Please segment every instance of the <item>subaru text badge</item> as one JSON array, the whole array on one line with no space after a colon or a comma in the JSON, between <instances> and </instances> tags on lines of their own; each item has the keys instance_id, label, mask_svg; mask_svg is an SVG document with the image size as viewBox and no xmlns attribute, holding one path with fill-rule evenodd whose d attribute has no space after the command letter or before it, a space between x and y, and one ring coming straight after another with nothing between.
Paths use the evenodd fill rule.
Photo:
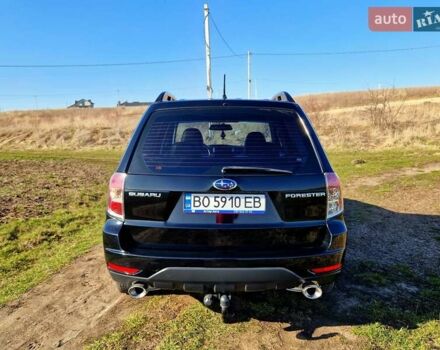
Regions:
<instances>
[{"instance_id":1,"label":"subaru text badge","mask_svg":"<svg viewBox=\"0 0 440 350\"><path fill-rule=\"evenodd\" d=\"M223 190L223 191L227 190L231 190L237 187L237 182L233 180L229 179L219 179L213 182L213 187L219 190Z\"/></svg>"}]
</instances>

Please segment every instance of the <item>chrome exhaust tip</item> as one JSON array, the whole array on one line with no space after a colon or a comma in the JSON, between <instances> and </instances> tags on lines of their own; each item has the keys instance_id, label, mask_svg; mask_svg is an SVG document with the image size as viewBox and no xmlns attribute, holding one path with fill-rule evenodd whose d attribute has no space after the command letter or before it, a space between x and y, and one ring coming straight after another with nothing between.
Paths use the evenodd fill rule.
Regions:
<instances>
[{"instance_id":1,"label":"chrome exhaust tip","mask_svg":"<svg viewBox=\"0 0 440 350\"><path fill-rule=\"evenodd\" d=\"M134 283L129 287L128 292L129 296L133 298L134 299L139 299L144 297L147 295L148 291L143 284L139 283Z\"/></svg>"},{"instance_id":2,"label":"chrome exhaust tip","mask_svg":"<svg viewBox=\"0 0 440 350\"><path fill-rule=\"evenodd\" d=\"M322 296L323 292L321 288L317 282L313 281L302 285L301 287L301 291L304 296L308 299L313 300L320 298Z\"/></svg>"}]
</instances>

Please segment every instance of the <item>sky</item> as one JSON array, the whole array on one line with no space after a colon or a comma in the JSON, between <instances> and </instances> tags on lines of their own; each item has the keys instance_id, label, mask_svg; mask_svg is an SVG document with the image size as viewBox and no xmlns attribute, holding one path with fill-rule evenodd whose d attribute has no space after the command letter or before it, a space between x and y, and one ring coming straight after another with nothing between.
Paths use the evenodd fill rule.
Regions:
<instances>
[{"instance_id":1,"label":"sky","mask_svg":"<svg viewBox=\"0 0 440 350\"><path fill-rule=\"evenodd\" d=\"M49 0L0 0L0 65L84 64L163 61L179 59L201 59L196 61L132 66L53 68L0 68L0 110L48 108L62 108L81 98L91 98L97 107L114 106L118 100L151 101L163 90L171 91L178 99L206 98L205 51L203 25L203 0L73 0L69 1ZM255 53L252 58L253 98L269 98L282 89L288 91L294 96L311 93L355 90L391 86L397 87L439 85L440 47L424 50L356 55L306 56L259 56L260 53L325 52L401 48L440 45L440 32L371 32L368 27L368 6L437 6L438 2L426 0L421 4L416 1L329 1L291 0L281 1L209 0L209 6L212 17L225 40L236 54L242 54L248 51ZM221 98L223 73L227 75L227 94L229 98L247 98L247 60L245 56L212 59L212 74L214 97ZM212 57L231 56L232 52L222 40L211 22L211 37Z\"/></svg>"}]
</instances>

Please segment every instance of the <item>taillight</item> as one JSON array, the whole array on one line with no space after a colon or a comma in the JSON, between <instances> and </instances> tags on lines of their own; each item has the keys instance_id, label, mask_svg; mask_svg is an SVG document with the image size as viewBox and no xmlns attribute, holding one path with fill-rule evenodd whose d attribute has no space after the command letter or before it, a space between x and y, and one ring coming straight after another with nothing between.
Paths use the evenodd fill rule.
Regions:
<instances>
[{"instance_id":1,"label":"taillight","mask_svg":"<svg viewBox=\"0 0 440 350\"><path fill-rule=\"evenodd\" d=\"M133 275L139 273L141 270L137 268L129 267L116 264L109 262L107 265L108 269L116 272L123 273L129 275Z\"/></svg>"},{"instance_id":2,"label":"taillight","mask_svg":"<svg viewBox=\"0 0 440 350\"><path fill-rule=\"evenodd\" d=\"M326 184L327 190L327 218L330 218L339 214L343 212L343 199L341 191L341 186L340 181L336 173L325 173Z\"/></svg>"},{"instance_id":3,"label":"taillight","mask_svg":"<svg viewBox=\"0 0 440 350\"><path fill-rule=\"evenodd\" d=\"M339 264L336 264L328 266L315 268L310 269L312 272L317 274L333 272L334 271L339 270L342 268L342 264L341 263L337 263Z\"/></svg>"},{"instance_id":4,"label":"taillight","mask_svg":"<svg viewBox=\"0 0 440 350\"><path fill-rule=\"evenodd\" d=\"M122 173L114 173L111 178L109 184L109 193L107 211L109 215L122 220L124 219L124 203L123 199L124 195L124 185L126 174Z\"/></svg>"}]
</instances>

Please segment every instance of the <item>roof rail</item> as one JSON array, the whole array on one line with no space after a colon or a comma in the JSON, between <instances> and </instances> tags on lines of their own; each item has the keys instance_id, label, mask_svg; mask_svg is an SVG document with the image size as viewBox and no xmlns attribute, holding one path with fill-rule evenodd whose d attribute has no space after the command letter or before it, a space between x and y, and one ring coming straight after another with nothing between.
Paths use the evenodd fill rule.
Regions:
<instances>
[{"instance_id":1,"label":"roof rail","mask_svg":"<svg viewBox=\"0 0 440 350\"><path fill-rule=\"evenodd\" d=\"M277 101L285 101L295 103L295 101L289 93L285 91L281 91L272 97L272 100Z\"/></svg>"},{"instance_id":2,"label":"roof rail","mask_svg":"<svg viewBox=\"0 0 440 350\"><path fill-rule=\"evenodd\" d=\"M175 96L170 93L166 91L163 91L163 92L159 94L160 95L156 98L155 102L167 102L174 101L176 100Z\"/></svg>"}]
</instances>

